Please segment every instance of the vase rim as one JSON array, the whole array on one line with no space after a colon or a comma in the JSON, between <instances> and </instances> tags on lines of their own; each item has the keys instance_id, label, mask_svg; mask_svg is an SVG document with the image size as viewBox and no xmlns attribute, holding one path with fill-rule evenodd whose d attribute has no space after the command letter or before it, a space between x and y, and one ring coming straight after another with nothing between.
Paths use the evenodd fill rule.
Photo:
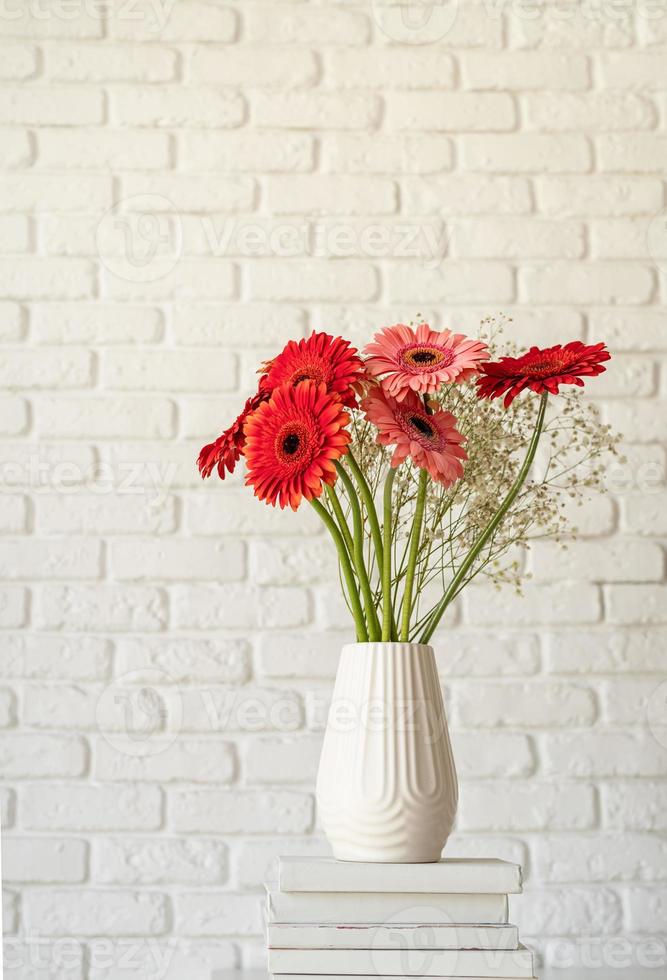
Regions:
<instances>
[{"instance_id":1,"label":"vase rim","mask_svg":"<svg viewBox=\"0 0 667 980\"><path fill-rule=\"evenodd\" d=\"M413 650L433 651L433 647L429 644L424 644L416 642L404 641L368 641L364 642L355 642L347 643L343 646L347 649L359 648L365 650L377 648L380 649L394 649L401 648Z\"/></svg>"}]
</instances>

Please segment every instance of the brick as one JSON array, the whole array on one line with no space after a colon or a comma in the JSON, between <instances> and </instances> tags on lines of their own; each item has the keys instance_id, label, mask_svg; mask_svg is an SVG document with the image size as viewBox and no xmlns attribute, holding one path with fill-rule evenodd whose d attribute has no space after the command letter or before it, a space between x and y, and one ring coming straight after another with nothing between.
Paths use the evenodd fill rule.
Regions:
<instances>
[{"instance_id":1,"label":"brick","mask_svg":"<svg viewBox=\"0 0 667 980\"><path fill-rule=\"evenodd\" d=\"M650 536L659 535L667 535L667 492L654 492L629 496L623 502L623 523L626 530L632 533Z\"/></svg>"},{"instance_id":2,"label":"brick","mask_svg":"<svg viewBox=\"0 0 667 980\"><path fill-rule=\"evenodd\" d=\"M453 149L451 139L442 135L404 136L399 142L392 137L379 135L371 137L356 135L337 134L333 136L324 136L321 142L323 169L335 173L388 174L405 173L409 174L436 173L453 169Z\"/></svg>"},{"instance_id":3,"label":"brick","mask_svg":"<svg viewBox=\"0 0 667 980\"><path fill-rule=\"evenodd\" d=\"M23 315L21 307L17 303L4 302L0 301L0 342L14 342L21 339L24 332Z\"/></svg>"},{"instance_id":4,"label":"brick","mask_svg":"<svg viewBox=\"0 0 667 980\"><path fill-rule=\"evenodd\" d=\"M2 296L15 299L55 299L72 300L92 297L94 287L94 270L92 264L83 260L28 257L24 257L19 264L9 259L0 259L0 277Z\"/></svg>"},{"instance_id":5,"label":"brick","mask_svg":"<svg viewBox=\"0 0 667 980\"><path fill-rule=\"evenodd\" d=\"M111 273L103 272L103 291L105 298L113 300L152 300L160 302L167 300L188 301L231 300L236 295L236 268L230 263L224 263L218 258L192 260L181 257L171 271L150 281L144 282L121 278Z\"/></svg>"},{"instance_id":6,"label":"brick","mask_svg":"<svg viewBox=\"0 0 667 980\"><path fill-rule=\"evenodd\" d=\"M609 130L639 130L652 128L656 122L655 110L651 102L645 98L632 93L602 91L598 93L575 94L551 93L527 94L522 100L527 128L551 131L565 131L580 130L588 133Z\"/></svg>"},{"instance_id":7,"label":"brick","mask_svg":"<svg viewBox=\"0 0 667 980\"><path fill-rule=\"evenodd\" d=\"M554 136L547 134L536 134L527 133L515 135L478 135L462 137L460 141L462 158L467 170L486 171L511 171L521 173L576 173L589 171L591 164L591 150L586 138L578 135Z\"/></svg>"},{"instance_id":8,"label":"brick","mask_svg":"<svg viewBox=\"0 0 667 980\"><path fill-rule=\"evenodd\" d=\"M275 3L268 7L247 8L246 17L247 40L254 43L301 45L323 45L334 44L349 45L364 44L369 40L370 27L368 17L363 13L343 8L321 9L316 7L301 9L290 4Z\"/></svg>"},{"instance_id":9,"label":"brick","mask_svg":"<svg viewBox=\"0 0 667 980\"><path fill-rule=\"evenodd\" d=\"M180 832L208 832L220 834L284 834L305 833L311 829L313 814L313 803L311 795L294 792L235 792L212 790L173 790L170 799L170 811L174 829Z\"/></svg>"},{"instance_id":10,"label":"brick","mask_svg":"<svg viewBox=\"0 0 667 980\"><path fill-rule=\"evenodd\" d=\"M470 586L463 594L464 611L468 619L473 619L469 612L483 602L487 622L513 626L536 623L542 626L552 624L560 625L564 621L581 624L595 622L599 617L599 591L594 585L562 583L558 586L533 584L527 583L523 587L521 596L512 596L508 590L498 592L490 586Z\"/></svg>"},{"instance_id":11,"label":"brick","mask_svg":"<svg viewBox=\"0 0 667 980\"><path fill-rule=\"evenodd\" d=\"M604 824L611 829L621 831L632 830L665 831L667 827L667 786L664 781L656 782L635 780L625 782L612 782L602 785L602 808Z\"/></svg>"},{"instance_id":12,"label":"brick","mask_svg":"<svg viewBox=\"0 0 667 980\"><path fill-rule=\"evenodd\" d=\"M101 639L33 635L29 636L16 636L6 637L0 651L0 667L3 677L31 680L104 680L108 675L111 662L111 651L108 641Z\"/></svg>"},{"instance_id":13,"label":"brick","mask_svg":"<svg viewBox=\"0 0 667 980\"><path fill-rule=\"evenodd\" d=\"M531 890L532 902L521 902L521 908L517 910L517 923L524 935L549 936L559 936L582 932L593 935L619 935L622 922L622 905L619 897L613 890L598 887L588 889L579 887L565 889Z\"/></svg>"},{"instance_id":14,"label":"brick","mask_svg":"<svg viewBox=\"0 0 667 980\"><path fill-rule=\"evenodd\" d=\"M173 782L214 783L227 783L233 780L235 773L235 754L232 746L219 740L211 741L187 739L177 735L158 738L151 737L146 754L140 755L128 754L119 742L117 747L103 740L97 742L94 769L94 777L104 782L131 780L138 783L155 782L162 784Z\"/></svg>"},{"instance_id":15,"label":"brick","mask_svg":"<svg viewBox=\"0 0 667 980\"><path fill-rule=\"evenodd\" d=\"M2 511L0 514L0 533L15 533L24 532L27 528L27 498L19 495L10 495L4 494L3 499Z\"/></svg>"},{"instance_id":16,"label":"brick","mask_svg":"<svg viewBox=\"0 0 667 980\"><path fill-rule=\"evenodd\" d=\"M25 589L17 586L1 586L0 591L0 629L17 628L25 625L27 614L27 593Z\"/></svg>"},{"instance_id":17,"label":"brick","mask_svg":"<svg viewBox=\"0 0 667 980\"><path fill-rule=\"evenodd\" d=\"M528 212L531 207L531 197L529 184L525 179L512 177L490 177L479 175L453 175L445 178L407 178L403 180L404 208L412 213L423 214L436 210L442 215L494 214L507 214L514 215Z\"/></svg>"},{"instance_id":18,"label":"brick","mask_svg":"<svg viewBox=\"0 0 667 980\"><path fill-rule=\"evenodd\" d=\"M259 637L256 668L260 676L270 678L281 678L288 679L300 677L332 679L335 675L342 646L347 640L347 634L315 632L309 629L306 633L296 633L263 635Z\"/></svg>"},{"instance_id":19,"label":"brick","mask_svg":"<svg viewBox=\"0 0 667 980\"><path fill-rule=\"evenodd\" d=\"M509 94L501 93L476 94L463 92L450 93L432 92L415 93L391 92L386 96L388 125L396 130L431 130L447 132L503 131L513 129L516 121L514 104Z\"/></svg>"},{"instance_id":20,"label":"brick","mask_svg":"<svg viewBox=\"0 0 667 980\"><path fill-rule=\"evenodd\" d=\"M610 623L639 625L663 623L667 622L667 590L664 585L629 585L615 585L607 587L607 598L608 606L607 617Z\"/></svg>"},{"instance_id":21,"label":"brick","mask_svg":"<svg viewBox=\"0 0 667 980\"><path fill-rule=\"evenodd\" d=\"M596 68L601 85L605 88L626 90L630 88L647 89L660 89L660 73L661 67L664 63L662 53L657 51L653 52L645 51L641 52L597 52L596 57Z\"/></svg>"},{"instance_id":22,"label":"brick","mask_svg":"<svg viewBox=\"0 0 667 980\"><path fill-rule=\"evenodd\" d=\"M636 931L664 934L664 923L667 912L667 889L663 888L648 889L632 888L626 892L626 902L628 923L631 930Z\"/></svg>"},{"instance_id":23,"label":"brick","mask_svg":"<svg viewBox=\"0 0 667 980\"><path fill-rule=\"evenodd\" d=\"M648 253L657 264L663 257L663 250L667 256L667 249L663 249L659 236L655 236L655 241L651 240L651 248L648 252L648 231L646 218L633 219L627 218L614 218L612 219L602 219L592 222L590 226L591 255L596 258L625 258L644 259ZM622 346L627 346L627 339Z\"/></svg>"},{"instance_id":24,"label":"brick","mask_svg":"<svg viewBox=\"0 0 667 980\"><path fill-rule=\"evenodd\" d=\"M0 214L0 250L5 254L13 254L30 251L32 247L32 227L27 217L11 214Z\"/></svg>"},{"instance_id":25,"label":"brick","mask_svg":"<svg viewBox=\"0 0 667 980\"><path fill-rule=\"evenodd\" d=\"M24 434L28 427L28 404L24 399L13 397L2 397L0 401L0 431L3 436L12 436ZM6 365L2 364L6 372L4 384L9 386L11 382L11 372L6 371ZM20 498L12 498L15 500Z\"/></svg>"},{"instance_id":26,"label":"brick","mask_svg":"<svg viewBox=\"0 0 667 980\"><path fill-rule=\"evenodd\" d=\"M42 533L92 534L97 535L107 533L160 535L173 532L176 522L174 497L156 499L146 493L131 492L125 495L114 493L99 494L53 495L40 496L37 500L35 520L37 530Z\"/></svg>"},{"instance_id":27,"label":"brick","mask_svg":"<svg viewBox=\"0 0 667 980\"><path fill-rule=\"evenodd\" d=\"M550 52L542 51L516 50L509 57L504 53L488 51L467 51L461 58L461 68L464 87L468 89L492 89L524 91L546 89L557 92L564 90L583 90L589 86L589 73L587 57L582 54L559 51Z\"/></svg>"},{"instance_id":28,"label":"brick","mask_svg":"<svg viewBox=\"0 0 667 980\"><path fill-rule=\"evenodd\" d=\"M166 48L149 47L144 44L70 44L61 42L57 45L47 47L44 52L45 74L48 78L62 82L90 82L97 83L120 82L169 82L175 78L178 57L174 51Z\"/></svg>"},{"instance_id":29,"label":"brick","mask_svg":"<svg viewBox=\"0 0 667 980\"><path fill-rule=\"evenodd\" d=\"M554 542L540 541L530 545L530 568L534 580L557 581L566 578L589 581L608 582L631 582L660 581L663 575L664 557L660 548L647 542L635 542L619 538L601 542L574 542L565 549Z\"/></svg>"},{"instance_id":30,"label":"brick","mask_svg":"<svg viewBox=\"0 0 667 980\"><path fill-rule=\"evenodd\" d=\"M256 895L233 895L222 893L213 894L199 893L178 895L175 905L176 927L181 934L194 936L245 935L259 935L262 930L261 905L262 899Z\"/></svg>"},{"instance_id":31,"label":"brick","mask_svg":"<svg viewBox=\"0 0 667 980\"><path fill-rule=\"evenodd\" d=\"M508 784L489 782L468 782L461 787L461 799L458 826L461 830L488 830L497 831L532 830L536 831L589 829L594 826L596 815L596 798L593 788L584 784L540 783L533 781L525 783L514 781Z\"/></svg>"},{"instance_id":32,"label":"brick","mask_svg":"<svg viewBox=\"0 0 667 980\"><path fill-rule=\"evenodd\" d=\"M51 539L36 540L35 539L3 540L0 562L0 576L7 580L96 579L101 575L101 546L96 540L76 539L57 540Z\"/></svg>"},{"instance_id":33,"label":"brick","mask_svg":"<svg viewBox=\"0 0 667 980\"><path fill-rule=\"evenodd\" d=\"M248 646L241 640L202 640L189 637L163 638L147 638L140 639L120 638L117 643L116 666L119 675L131 672L139 677L153 677L158 670L163 676L163 682L179 683L184 682L190 683L211 682L233 684L240 684L248 679L250 668Z\"/></svg>"},{"instance_id":34,"label":"brick","mask_svg":"<svg viewBox=\"0 0 667 980\"><path fill-rule=\"evenodd\" d=\"M213 579L218 582L237 581L243 577L245 569L245 550L242 542L220 542L177 540L152 541L148 540L113 542L110 547L110 566L115 577L121 579L182 580L183 568L187 567L189 578Z\"/></svg>"},{"instance_id":35,"label":"brick","mask_svg":"<svg viewBox=\"0 0 667 980\"><path fill-rule=\"evenodd\" d=\"M315 85L319 77L319 64L314 52L308 50L292 48L280 50L274 46L247 46L221 49L210 45L196 47L191 53L189 65L190 80L195 84L229 85L234 87L245 86L283 91ZM264 16L269 12L264 10Z\"/></svg>"},{"instance_id":36,"label":"brick","mask_svg":"<svg viewBox=\"0 0 667 980\"><path fill-rule=\"evenodd\" d=\"M652 133L634 133L631 140L619 134L598 138L598 151L599 165L602 170L618 173L663 173L667 162L667 140L663 135Z\"/></svg>"},{"instance_id":37,"label":"brick","mask_svg":"<svg viewBox=\"0 0 667 980\"><path fill-rule=\"evenodd\" d=\"M265 589L260 592L247 587L231 586L220 588L213 586L196 586L183 585L174 588L172 595L172 611L175 625L183 628L194 629L243 628L253 627L275 628L292 627L307 624L309 617L308 595L304 590L293 588Z\"/></svg>"},{"instance_id":38,"label":"brick","mask_svg":"<svg viewBox=\"0 0 667 980\"><path fill-rule=\"evenodd\" d=\"M139 168L143 170L154 170L167 169L170 164L170 143L167 134L156 132L138 132L129 137L126 131L98 130L74 131L70 129L53 129L41 128L38 135L38 166L45 169L68 170L86 170L90 169L109 170ZM82 179L58 178L62 193L70 188L73 196L79 189L79 184ZM86 208L81 207L82 202L79 197L79 209L96 210L93 202L88 202ZM109 207L112 202L107 194L103 207ZM76 209L76 196L70 208ZM97 215L95 225L100 221Z\"/></svg>"},{"instance_id":39,"label":"brick","mask_svg":"<svg viewBox=\"0 0 667 980\"><path fill-rule=\"evenodd\" d=\"M29 696L23 705L22 722L32 728L37 728L90 730L98 727L97 709L101 694L101 689L60 683L56 685L31 685L27 690ZM114 727L124 726L122 718Z\"/></svg>"},{"instance_id":40,"label":"brick","mask_svg":"<svg viewBox=\"0 0 667 980\"><path fill-rule=\"evenodd\" d=\"M137 893L86 889L74 891L33 890L25 900L25 917L30 929L38 931L40 935L65 936L73 934L84 936L125 935L147 936L164 934L168 926L168 907L166 898L162 895L145 892Z\"/></svg>"},{"instance_id":41,"label":"brick","mask_svg":"<svg viewBox=\"0 0 667 980\"><path fill-rule=\"evenodd\" d=\"M625 440L644 443L664 440L664 434L667 430L665 407L664 401L657 399L651 402L634 401L630 400L607 402L604 407L604 420L616 430L622 432ZM653 477L652 483L651 490L655 489ZM644 489L640 484L639 489Z\"/></svg>"},{"instance_id":42,"label":"brick","mask_svg":"<svg viewBox=\"0 0 667 980\"><path fill-rule=\"evenodd\" d=\"M87 859L88 845L84 841L72 839L17 837L6 836L3 841L3 876L6 881L11 882L43 884L48 883L79 883L85 880L87 872Z\"/></svg>"},{"instance_id":43,"label":"brick","mask_svg":"<svg viewBox=\"0 0 667 980\"><path fill-rule=\"evenodd\" d=\"M116 0L110 5L109 32L113 38L156 42L173 41L205 41L230 42L235 39L238 27L238 15L231 7L191 0L186 4L155 4L148 0L136 0L130 7L122 0Z\"/></svg>"},{"instance_id":44,"label":"brick","mask_svg":"<svg viewBox=\"0 0 667 980\"><path fill-rule=\"evenodd\" d=\"M25 827L34 830L63 831L113 831L134 830L144 832L159 828L162 817L162 792L157 786L113 785L109 786L77 784L44 784L27 786L22 795L21 810Z\"/></svg>"},{"instance_id":45,"label":"brick","mask_svg":"<svg viewBox=\"0 0 667 980\"><path fill-rule=\"evenodd\" d=\"M376 269L366 263L342 260L331 262L323 260L313 260L306 262L275 259L255 263L250 269L250 295L252 299L280 301L330 300L369 301L375 297L378 286Z\"/></svg>"},{"instance_id":46,"label":"brick","mask_svg":"<svg viewBox=\"0 0 667 980\"><path fill-rule=\"evenodd\" d=\"M554 727L578 727L590 725L595 721L597 713L596 701L593 692L588 688L579 685L537 682L528 682L521 685L511 682L502 684L478 683L466 687L465 693L457 687L453 687L456 709L457 723L469 727L494 727L527 728Z\"/></svg>"},{"instance_id":47,"label":"brick","mask_svg":"<svg viewBox=\"0 0 667 980\"><path fill-rule=\"evenodd\" d=\"M663 207L662 187L656 180L640 177L612 177L591 175L584 180L570 177L552 177L538 178L536 182L538 208L542 213L564 217L622 215L654 214Z\"/></svg>"},{"instance_id":48,"label":"brick","mask_svg":"<svg viewBox=\"0 0 667 980\"><path fill-rule=\"evenodd\" d=\"M451 734L458 775L463 779L507 778L528 777L536 772L536 754L531 742L525 735L510 733L465 732L455 731Z\"/></svg>"},{"instance_id":49,"label":"brick","mask_svg":"<svg viewBox=\"0 0 667 980\"><path fill-rule=\"evenodd\" d=\"M376 49L370 58L367 51L339 49L324 53L324 78L335 87L359 89L369 88L390 89L404 89L454 88L455 67L452 57L443 51L419 47L400 49L401 48Z\"/></svg>"},{"instance_id":50,"label":"brick","mask_svg":"<svg viewBox=\"0 0 667 980\"><path fill-rule=\"evenodd\" d=\"M159 310L146 307L116 306L97 303L88 305L82 304L60 304L50 303L33 307L31 314L32 334L35 341L40 344L78 344L87 345L144 344L159 340L162 336L162 315Z\"/></svg>"},{"instance_id":51,"label":"brick","mask_svg":"<svg viewBox=\"0 0 667 980\"><path fill-rule=\"evenodd\" d=\"M156 88L135 86L115 89L111 95L111 115L115 123L123 126L176 127L195 127L232 128L241 124L245 116L245 104L241 96L232 92L195 88L182 88L163 86Z\"/></svg>"},{"instance_id":52,"label":"brick","mask_svg":"<svg viewBox=\"0 0 667 980\"><path fill-rule=\"evenodd\" d=\"M426 302L464 303L478 299L482 290L486 300L495 302L512 301L514 294L514 281L511 268L507 264L487 262L468 263L444 260L437 268L417 267L412 263L398 263L389 271L387 290L390 300L403 303Z\"/></svg>"},{"instance_id":53,"label":"brick","mask_svg":"<svg viewBox=\"0 0 667 980\"><path fill-rule=\"evenodd\" d=\"M300 339L305 333L305 312L297 307L245 303L231 308L222 308L218 305L202 306L178 306L173 310L172 336L176 343L189 346L224 347L235 348L238 336L243 336L244 347L261 347L267 344L282 346L291 338Z\"/></svg>"},{"instance_id":54,"label":"brick","mask_svg":"<svg viewBox=\"0 0 667 980\"><path fill-rule=\"evenodd\" d=\"M251 546L250 561L251 579L259 584L274 585L307 585L313 582L326 582L331 580L331 576L336 574L336 562L334 550L329 547L329 541L323 548L323 542L316 538L302 544L290 542L266 542L258 541Z\"/></svg>"},{"instance_id":55,"label":"brick","mask_svg":"<svg viewBox=\"0 0 667 980\"><path fill-rule=\"evenodd\" d=\"M5 779L75 777L84 775L87 763L87 753L85 743L79 738L48 736L36 734L12 734L5 732L2 737L2 747L0 753L0 772Z\"/></svg>"},{"instance_id":56,"label":"brick","mask_svg":"<svg viewBox=\"0 0 667 980\"><path fill-rule=\"evenodd\" d=\"M642 303L650 301L654 293L655 285L654 274L650 268L627 262L622 264L572 264L562 263L545 266L525 266L519 273L521 293L525 301L543 303L560 303L567 297L567 303Z\"/></svg>"},{"instance_id":57,"label":"brick","mask_svg":"<svg viewBox=\"0 0 667 980\"><path fill-rule=\"evenodd\" d=\"M15 88L8 86L0 89L0 121L1 125L50 126L80 126L102 124L104 120L104 96L101 90L93 88L79 88L76 92L76 98L71 98L71 90L54 86L38 86Z\"/></svg>"},{"instance_id":58,"label":"brick","mask_svg":"<svg viewBox=\"0 0 667 980\"><path fill-rule=\"evenodd\" d=\"M111 438L135 437L147 439L152 438L168 438L174 434L174 407L171 401L161 398L108 397L89 399L65 398L43 398L36 407L35 422L39 435L48 437Z\"/></svg>"},{"instance_id":59,"label":"brick","mask_svg":"<svg viewBox=\"0 0 667 980\"><path fill-rule=\"evenodd\" d=\"M255 733L266 731L294 732L302 726L303 710L300 696L292 690L251 687L246 686L233 689L210 686L203 689L191 688L182 696L183 714L181 725L182 730L207 734L223 732L242 732Z\"/></svg>"},{"instance_id":60,"label":"brick","mask_svg":"<svg viewBox=\"0 0 667 980\"><path fill-rule=\"evenodd\" d=\"M665 748L651 734L615 732L587 732L547 737L542 747L546 773L560 777L581 778L634 776L664 776L667 772L667 764L665 760Z\"/></svg>"},{"instance_id":61,"label":"brick","mask_svg":"<svg viewBox=\"0 0 667 980\"><path fill-rule=\"evenodd\" d=\"M248 783L263 784L284 784L301 783L314 784L322 748L321 739L317 737L300 737L295 739L275 738L254 739L247 745L243 760L243 769Z\"/></svg>"},{"instance_id":62,"label":"brick","mask_svg":"<svg viewBox=\"0 0 667 980\"><path fill-rule=\"evenodd\" d=\"M29 44L0 44L0 79L5 80L25 80L36 74L38 53L36 48Z\"/></svg>"},{"instance_id":63,"label":"brick","mask_svg":"<svg viewBox=\"0 0 667 980\"><path fill-rule=\"evenodd\" d=\"M166 838L153 839L123 838L98 839L93 845L92 867L95 880L103 884L136 885L219 885L227 880L227 846L220 841L199 839L185 840Z\"/></svg>"},{"instance_id":64,"label":"brick","mask_svg":"<svg viewBox=\"0 0 667 980\"><path fill-rule=\"evenodd\" d=\"M626 47L632 43L633 34L631 21L627 9L608 14L599 7L595 12L576 3L561 4L550 2L538 11L528 6L519 15L508 18L511 47L535 49L550 53L552 49L567 49L580 48L587 52L600 48Z\"/></svg>"},{"instance_id":65,"label":"brick","mask_svg":"<svg viewBox=\"0 0 667 980\"><path fill-rule=\"evenodd\" d=\"M271 173L300 173L312 170L314 163L314 149L312 137L304 134L283 132L279 134L246 132L232 133L201 132L193 130L179 133L180 160L183 166L189 171L220 171L246 173L256 171Z\"/></svg>"},{"instance_id":66,"label":"brick","mask_svg":"<svg viewBox=\"0 0 667 980\"><path fill-rule=\"evenodd\" d=\"M5 728L15 725L16 719L16 698L13 692L8 689L0 689L0 727Z\"/></svg>"},{"instance_id":67,"label":"brick","mask_svg":"<svg viewBox=\"0 0 667 980\"><path fill-rule=\"evenodd\" d=\"M228 353L218 358L206 358L198 352L166 351L155 350L147 352L136 353L123 351L108 351L102 361L102 376L105 387L123 390L189 391L194 383L200 391L216 391L233 390L236 380L236 358Z\"/></svg>"},{"instance_id":68,"label":"brick","mask_svg":"<svg viewBox=\"0 0 667 980\"><path fill-rule=\"evenodd\" d=\"M14 386L24 388L82 388L92 385L92 358L90 353L82 350L56 351L18 350L6 353L0 370L0 383L6 386Z\"/></svg>"},{"instance_id":69,"label":"brick","mask_svg":"<svg viewBox=\"0 0 667 980\"><path fill-rule=\"evenodd\" d=\"M4 130L2 146L0 150L0 163L4 169L9 170L24 168L29 166L33 163L34 153L33 149L34 143L29 133L24 130ZM8 179L10 175L6 175Z\"/></svg>"},{"instance_id":70,"label":"brick","mask_svg":"<svg viewBox=\"0 0 667 980\"><path fill-rule=\"evenodd\" d=\"M354 176L334 176L313 175L294 177L271 177L267 183L267 201L272 213L281 214L297 213L305 211L317 214L388 214L396 211L396 194L394 182L387 180Z\"/></svg>"},{"instance_id":71,"label":"brick","mask_svg":"<svg viewBox=\"0 0 667 980\"><path fill-rule=\"evenodd\" d=\"M636 628L632 630L604 630L594 631L578 630L574 633L546 634L546 667L551 673L594 674L622 674L636 672L660 672L660 653L667 634L654 628L649 630Z\"/></svg>"},{"instance_id":72,"label":"brick","mask_svg":"<svg viewBox=\"0 0 667 980\"><path fill-rule=\"evenodd\" d=\"M113 485L121 485L133 492L145 494L148 502L158 502L177 488L197 488L202 494L202 501L206 495L209 509L215 498L203 483L196 467L196 460L202 444L201 440L181 440L177 442L132 440L130 436L124 442L116 438L113 442L100 443L99 450L103 470ZM215 438L220 432L211 433L211 438Z\"/></svg>"},{"instance_id":73,"label":"brick","mask_svg":"<svg viewBox=\"0 0 667 980\"><path fill-rule=\"evenodd\" d=\"M573 259L582 257L586 248L584 227L581 223L508 217L504 218L475 218L451 222L448 227L451 252L457 258L473 258L521 259L529 258L552 259L564 258Z\"/></svg>"},{"instance_id":74,"label":"brick","mask_svg":"<svg viewBox=\"0 0 667 980\"><path fill-rule=\"evenodd\" d=\"M361 130L374 128L378 124L380 116L380 101L375 95L340 92L322 92L309 93L295 92L257 93L254 99L254 116L256 124L260 127L296 129L334 129Z\"/></svg>"},{"instance_id":75,"label":"brick","mask_svg":"<svg viewBox=\"0 0 667 980\"><path fill-rule=\"evenodd\" d=\"M524 632L513 634L491 630L487 633L483 632L470 633L458 630L457 635L441 645L435 647L436 659L442 679L447 681L455 677L517 676L521 677L537 673L540 665L538 638Z\"/></svg>"},{"instance_id":76,"label":"brick","mask_svg":"<svg viewBox=\"0 0 667 980\"><path fill-rule=\"evenodd\" d=\"M35 619L42 628L55 629L62 628L75 631L99 630L120 631L128 630L153 631L162 629L167 621L163 594L158 589L142 586L111 584L99 584L95 586L44 586L36 597Z\"/></svg>"},{"instance_id":77,"label":"brick","mask_svg":"<svg viewBox=\"0 0 667 980\"><path fill-rule=\"evenodd\" d=\"M649 882L663 880L667 873L667 842L661 838L645 834L628 834L596 834L595 837L568 835L542 837L535 842L534 858L536 870L541 879L556 883L577 883L581 881L606 883L612 881L644 881Z\"/></svg>"},{"instance_id":78,"label":"brick","mask_svg":"<svg viewBox=\"0 0 667 980\"><path fill-rule=\"evenodd\" d=\"M255 196L255 184L253 180L243 177L202 176L195 180L188 174L161 174L156 177L152 175L130 175L122 179L123 194L130 198L135 196L156 195L164 199L164 210L189 211L199 212L210 210L228 212L243 211L252 209Z\"/></svg>"}]
</instances>

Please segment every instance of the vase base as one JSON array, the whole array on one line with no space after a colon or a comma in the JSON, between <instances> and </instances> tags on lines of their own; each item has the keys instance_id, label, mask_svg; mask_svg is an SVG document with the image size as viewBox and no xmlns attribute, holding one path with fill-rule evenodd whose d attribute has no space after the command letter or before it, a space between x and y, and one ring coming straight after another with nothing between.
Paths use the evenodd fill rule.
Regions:
<instances>
[{"instance_id":1,"label":"vase base","mask_svg":"<svg viewBox=\"0 0 667 980\"><path fill-rule=\"evenodd\" d=\"M334 860L351 863L419 864L428 863L438 863L441 859L442 851L409 851L405 849L371 849L340 847L332 845Z\"/></svg>"}]
</instances>

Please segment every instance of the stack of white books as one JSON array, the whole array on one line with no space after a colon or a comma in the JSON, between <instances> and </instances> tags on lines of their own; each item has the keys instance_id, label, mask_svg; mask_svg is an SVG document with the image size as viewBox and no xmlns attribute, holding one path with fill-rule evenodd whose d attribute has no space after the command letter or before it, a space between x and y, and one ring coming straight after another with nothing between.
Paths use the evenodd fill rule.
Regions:
<instances>
[{"instance_id":1,"label":"stack of white books","mask_svg":"<svg viewBox=\"0 0 667 980\"><path fill-rule=\"evenodd\" d=\"M310 975L318 980L377 977L418 977L523 980L534 977L532 952L520 944L517 927L508 923L508 895L522 892L520 866L498 860L445 859L435 864L381 864L340 862L332 859L287 857L280 859L278 882L267 886L267 936L269 973L278 980L303 980Z\"/></svg>"}]
</instances>

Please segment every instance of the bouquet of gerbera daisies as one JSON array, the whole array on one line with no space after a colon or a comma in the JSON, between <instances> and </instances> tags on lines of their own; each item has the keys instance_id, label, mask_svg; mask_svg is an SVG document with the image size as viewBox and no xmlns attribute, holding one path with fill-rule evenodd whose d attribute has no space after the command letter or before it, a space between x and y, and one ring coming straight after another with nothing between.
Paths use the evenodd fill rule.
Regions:
<instances>
[{"instance_id":1,"label":"bouquet of gerbera daisies","mask_svg":"<svg viewBox=\"0 0 667 980\"><path fill-rule=\"evenodd\" d=\"M513 545L523 545L534 533L560 535L566 526L559 494L573 495L600 482L599 455L616 447L607 427L572 394L564 396L560 413L546 412L549 395L557 395L562 385L582 386L585 378L600 374L610 356L604 344L586 345L578 341L492 361L493 328L486 341L422 324L385 327L360 354L345 339L315 332L308 339L289 342L281 353L261 367L257 392L248 399L239 417L216 441L202 449L197 465L205 478L216 468L221 480L245 457L246 483L268 504L297 509L304 499L318 512L337 549L345 596L355 624L358 641L418 641L428 643L449 605L472 578L483 571L498 582L519 579L520 564L500 562ZM541 460L537 450L543 437L548 449ZM525 389L540 397L516 398Z\"/></svg>"}]
</instances>

